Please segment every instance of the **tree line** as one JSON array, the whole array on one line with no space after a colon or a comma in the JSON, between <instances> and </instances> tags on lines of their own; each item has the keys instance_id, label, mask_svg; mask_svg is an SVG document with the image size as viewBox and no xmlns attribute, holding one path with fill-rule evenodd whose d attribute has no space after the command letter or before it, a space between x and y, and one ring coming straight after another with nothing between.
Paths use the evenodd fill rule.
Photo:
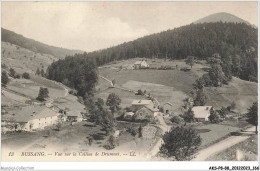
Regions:
<instances>
[{"instance_id":1,"label":"tree line","mask_svg":"<svg viewBox=\"0 0 260 171\"><path fill-rule=\"evenodd\" d=\"M188 56L194 56L198 59L207 59L215 53L219 53L222 58L224 65L223 70L230 69L231 74L245 80L253 81L257 82L257 58L258 40L257 29L243 23L227 23L217 22L219 23L214 23L192 24L155 34L143 37L136 40L105 49L92 52L85 55L89 58L95 58L96 62L98 66L103 65L112 61L138 57L153 58L184 59Z\"/></svg>"},{"instance_id":2,"label":"tree line","mask_svg":"<svg viewBox=\"0 0 260 171\"><path fill-rule=\"evenodd\" d=\"M54 80L62 83L67 86L76 90L77 90L77 95L81 96L83 98L89 94L93 93L93 90L97 82L98 78L98 73L96 63L92 58L88 58L86 54L86 53L82 54L77 54L74 56L69 56L62 60L59 60L53 63L47 68L46 75L48 79Z\"/></svg>"}]
</instances>

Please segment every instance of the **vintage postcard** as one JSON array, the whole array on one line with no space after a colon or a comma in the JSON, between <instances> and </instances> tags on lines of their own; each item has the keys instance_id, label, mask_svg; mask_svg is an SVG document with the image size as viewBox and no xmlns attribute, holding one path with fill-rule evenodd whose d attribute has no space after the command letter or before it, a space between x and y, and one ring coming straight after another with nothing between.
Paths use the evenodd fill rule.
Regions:
<instances>
[{"instance_id":1,"label":"vintage postcard","mask_svg":"<svg viewBox=\"0 0 260 171\"><path fill-rule=\"evenodd\" d=\"M203 2L190 1L176 2L59 2L1 2L1 31L1 161L136 161L258 161L258 7L258 2L239 1L219 2L215 1ZM243 169L257 170L258 166Z\"/></svg>"}]
</instances>

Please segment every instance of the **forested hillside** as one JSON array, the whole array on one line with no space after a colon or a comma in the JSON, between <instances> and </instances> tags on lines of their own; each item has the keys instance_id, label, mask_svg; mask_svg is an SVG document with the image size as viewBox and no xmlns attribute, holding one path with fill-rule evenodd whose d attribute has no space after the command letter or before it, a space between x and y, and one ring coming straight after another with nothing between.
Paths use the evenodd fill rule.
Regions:
<instances>
[{"instance_id":1,"label":"forested hillside","mask_svg":"<svg viewBox=\"0 0 260 171\"><path fill-rule=\"evenodd\" d=\"M243 23L225 23L219 22L217 23L191 24L186 26L143 37L136 40L113 47L80 55L78 54L53 63L48 69L48 78L61 82L78 90L80 95L84 95L85 92L91 90L96 81L96 69L93 68L95 62L98 66L117 60L121 60L138 57L149 58L166 58L174 60L175 59L184 59L188 56L195 56L196 59L210 59L214 53L218 53L220 56L222 61L221 66L227 77L235 76L245 80L257 82L257 52L258 46L257 33L257 29ZM87 70L92 67L89 71Z\"/></svg>"},{"instance_id":2,"label":"forested hillside","mask_svg":"<svg viewBox=\"0 0 260 171\"><path fill-rule=\"evenodd\" d=\"M77 53L83 53L82 51L76 50L71 50L63 48L51 46L45 44L25 37L14 32L1 28L1 34L3 43L4 42L8 42L12 44L17 45L26 49L28 49L34 52L39 53L52 55L56 57L61 59L68 55L73 55Z\"/></svg>"},{"instance_id":3,"label":"forested hillside","mask_svg":"<svg viewBox=\"0 0 260 171\"><path fill-rule=\"evenodd\" d=\"M136 40L113 47L89 53L88 53L87 57L91 57L96 58L97 65L102 65L113 61L138 57L151 58L156 57L160 58L179 59L183 59L189 56L194 56L198 59L206 59L215 53L219 53L223 62L227 58L231 59L233 75L237 76L245 80L250 80L257 81L257 60L258 38L257 29L254 28L244 23L226 23L218 22L214 23L192 24L171 30L143 37Z\"/></svg>"},{"instance_id":4,"label":"forested hillside","mask_svg":"<svg viewBox=\"0 0 260 171\"><path fill-rule=\"evenodd\" d=\"M143 37L136 40L106 49L92 52L87 54L90 57L97 57L98 64L106 63L110 61L138 57L145 57L150 58L156 56L162 58L166 57L173 59L181 59L185 58L189 55L195 56L199 59L204 59L210 56L214 53L220 53L222 56L228 54L237 54L242 55L249 49L253 48L257 51L257 29L251 27L245 24L241 23L236 24L232 23L214 23L192 24L171 30Z\"/></svg>"},{"instance_id":5,"label":"forested hillside","mask_svg":"<svg viewBox=\"0 0 260 171\"><path fill-rule=\"evenodd\" d=\"M77 54L73 57L66 57L65 59L56 61L49 66L47 70L47 75L48 79L54 80L62 83L72 88L77 90L79 95L83 97L87 94L91 93L97 82L98 77L98 73L96 65L94 60L91 59L86 57L86 53L82 54Z\"/></svg>"}]
</instances>

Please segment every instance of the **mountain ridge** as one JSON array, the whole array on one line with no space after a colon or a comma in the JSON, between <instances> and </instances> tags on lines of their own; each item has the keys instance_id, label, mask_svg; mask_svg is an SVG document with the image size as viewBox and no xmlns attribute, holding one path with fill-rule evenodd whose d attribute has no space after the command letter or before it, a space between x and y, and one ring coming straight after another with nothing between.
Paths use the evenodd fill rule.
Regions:
<instances>
[{"instance_id":1,"label":"mountain ridge","mask_svg":"<svg viewBox=\"0 0 260 171\"><path fill-rule=\"evenodd\" d=\"M248 25L252 25L247 21L242 19L232 14L225 12L218 12L220 13L215 13L207 16L195 21L196 22L193 22L194 24L205 23L222 22L237 23L244 23Z\"/></svg>"},{"instance_id":2,"label":"mountain ridge","mask_svg":"<svg viewBox=\"0 0 260 171\"><path fill-rule=\"evenodd\" d=\"M77 53L83 53L83 51L79 50L66 49L66 48L52 46L41 42L36 40L25 37L22 35L6 29L5 28L1 28L1 41L6 42L17 45L21 47L25 48L37 53L40 53L52 55L60 59L62 59L66 57L67 56L74 55Z\"/></svg>"}]
</instances>

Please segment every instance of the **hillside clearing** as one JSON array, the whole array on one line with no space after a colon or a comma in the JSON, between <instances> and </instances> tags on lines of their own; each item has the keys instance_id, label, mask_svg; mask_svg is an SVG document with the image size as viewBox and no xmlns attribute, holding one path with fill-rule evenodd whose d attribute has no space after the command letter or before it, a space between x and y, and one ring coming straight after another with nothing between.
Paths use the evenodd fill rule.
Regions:
<instances>
[{"instance_id":1,"label":"hillside clearing","mask_svg":"<svg viewBox=\"0 0 260 171\"><path fill-rule=\"evenodd\" d=\"M173 110L176 110L182 107L183 105L183 100L188 96L181 91L174 91L172 87L166 86L159 84L148 83L135 81L129 80L131 81L128 81L124 84L122 86L128 89L136 91L140 89L143 91L146 90L146 94L150 94L149 93L158 100L162 107L166 102L173 104Z\"/></svg>"},{"instance_id":2,"label":"hillside clearing","mask_svg":"<svg viewBox=\"0 0 260 171\"><path fill-rule=\"evenodd\" d=\"M115 88L109 88L109 89L99 92L97 92L95 96L98 98L102 98L105 102L106 101L108 96L110 93L114 93L118 95L119 96L121 100L121 105L119 105L123 108L131 106L132 101L138 99L136 100L140 100L145 98L142 96L135 95L135 94L131 92L125 91Z\"/></svg>"},{"instance_id":3,"label":"hillside clearing","mask_svg":"<svg viewBox=\"0 0 260 171\"><path fill-rule=\"evenodd\" d=\"M14 68L17 73L21 74L24 72L34 73L36 72L37 68L46 70L46 69L52 62L57 60L57 58L51 55L45 54L36 53L29 50L13 44L5 42L1 42L2 48L1 64L4 64L10 68Z\"/></svg>"},{"instance_id":4,"label":"hillside clearing","mask_svg":"<svg viewBox=\"0 0 260 171\"><path fill-rule=\"evenodd\" d=\"M99 70L99 71L101 75L111 80L115 79L116 83L117 84L121 86L130 80L149 83L159 84L171 87L173 87L173 90L182 91L186 94L188 94L191 90L193 88L193 84L198 77L195 73L191 72L185 72L177 70L123 70L119 71L105 68L103 68Z\"/></svg>"},{"instance_id":5,"label":"hillside clearing","mask_svg":"<svg viewBox=\"0 0 260 171\"><path fill-rule=\"evenodd\" d=\"M247 110L253 103L253 102L257 101L258 96L257 87L257 83L249 82L250 81L245 81L235 77L233 77L229 84L222 87L214 88L213 87L209 88L205 88L205 93L207 94L208 98L206 105L210 105L215 107L216 108L221 108L222 106L226 107L230 105L234 101L236 105L236 112L243 114L247 112Z\"/></svg>"}]
</instances>

